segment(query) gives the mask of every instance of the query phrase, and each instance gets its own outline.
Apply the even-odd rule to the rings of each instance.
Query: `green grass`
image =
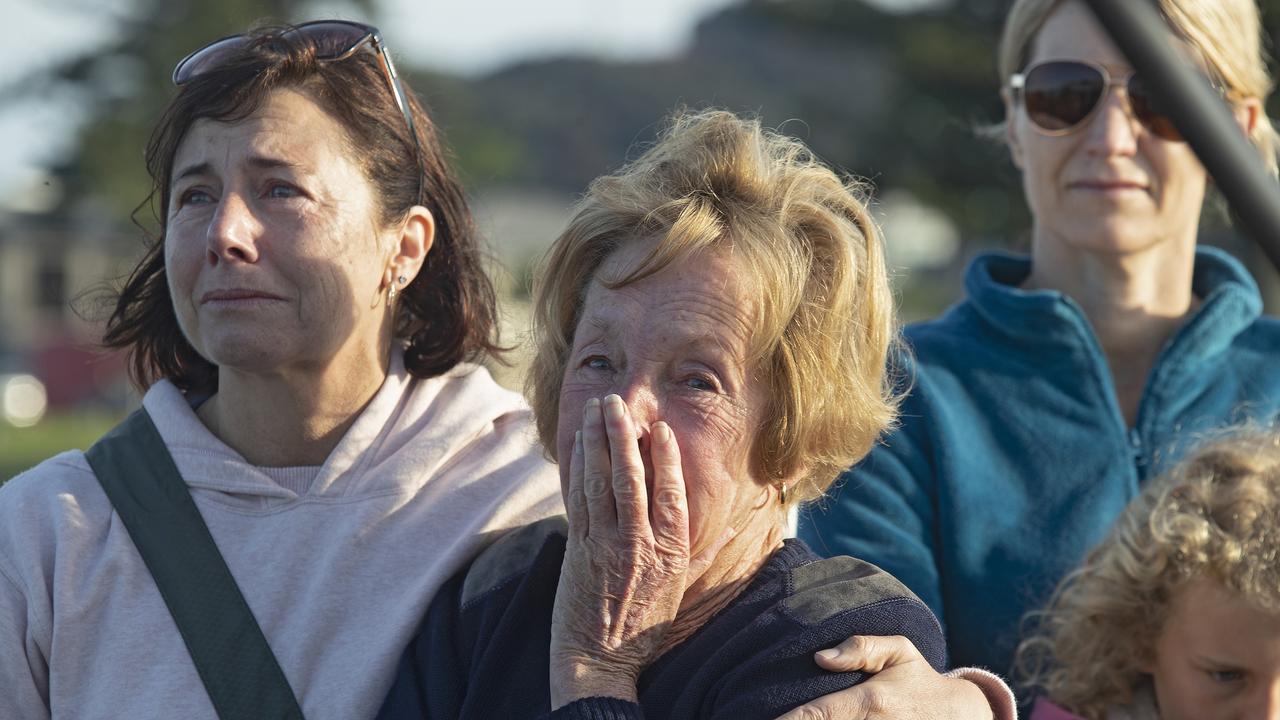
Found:
[[[68,449],[86,449],[103,434],[119,421],[120,417],[104,411],[74,411],[48,415],[34,427],[16,428],[0,422],[0,483],[52,456]]]

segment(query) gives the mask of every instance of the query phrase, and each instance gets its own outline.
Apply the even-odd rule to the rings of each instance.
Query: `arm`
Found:
[[[26,595],[0,562],[0,689],[0,718],[29,718],[33,720],[49,719],[51,713],[48,698],[48,664],[36,641],[31,626]]]
[[[905,717],[933,720],[1017,720],[1016,704],[1012,692],[997,675],[975,668],[963,668],[939,675],[923,658],[909,641],[901,637],[854,636],[835,648],[818,652],[814,659],[825,669],[840,672],[859,670],[874,674],[865,683],[841,692],[830,694],[782,716],[779,720],[886,720]]]
[[[871,562],[900,580],[931,608],[945,629],[944,603],[938,568],[937,529],[936,460],[929,430],[938,417],[928,406],[927,384],[922,378],[902,405],[902,426],[842,477],[827,497],[802,510],[799,536],[821,556],[848,555]]]

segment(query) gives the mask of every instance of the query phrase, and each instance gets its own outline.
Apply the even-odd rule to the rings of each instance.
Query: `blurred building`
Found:
[[[108,214],[85,202],[67,212],[55,213],[0,210],[0,373],[31,373],[46,386],[50,409],[71,407],[87,402],[117,404],[122,396],[123,366],[119,356],[103,352],[98,344],[109,307],[106,303],[111,281],[131,269],[140,252],[139,234],[120,231]]]

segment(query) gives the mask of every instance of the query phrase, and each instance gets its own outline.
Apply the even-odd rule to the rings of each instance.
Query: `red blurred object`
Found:
[[[70,338],[61,338],[49,342],[29,356],[31,371],[46,385],[49,409],[66,408],[107,398],[115,385],[123,380],[125,373],[124,355],[119,352],[107,352],[96,347]]]

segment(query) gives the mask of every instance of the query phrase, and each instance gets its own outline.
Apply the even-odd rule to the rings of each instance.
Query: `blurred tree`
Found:
[[[873,181],[877,187],[904,189],[953,218],[968,248],[1020,244],[1030,224],[1017,175],[1001,143],[980,138],[978,130],[1003,118],[993,55],[1009,0],[957,0],[911,14],[892,14],[852,0],[743,0],[700,22],[691,46],[675,57],[658,61],[624,63],[580,58],[556,58],[522,62],[472,80],[403,68],[436,117],[472,187],[521,183],[576,194],[595,176],[622,163],[636,143],[651,140],[665,115],[675,106],[719,106],[760,115],[764,122],[804,139],[824,160]],[[80,92],[94,119],[81,131],[79,151],[62,170],[69,204],[92,194],[105,198],[116,217],[125,217],[148,192],[141,156],[151,124],[172,91],[168,77],[175,60],[214,37],[241,31],[260,17],[299,21],[310,6],[298,0],[227,0],[218,3],[134,1],[116,42],[57,68],[56,76]],[[1260,0],[1269,36],[1280,40],[1280,0]],[[351,11],[368,13],[373,0],[356,0]],[[1221,228],[1221,213],[1206,215]],[[1274,115],[1280,101],[1273,97],[1269,106]]]
[[[125,16],[108,19],[119,24],[119,31],[112,42],[48,70],[45,76],[29,78],[16,87],[0,88],[0,97],[17,95],[51,83],[71,87],[78,101],[88,106],[90,121],[79,130],[78,150],[55,170],[64,187],[63,204],[52,212],[67,213],[88,197],[103,203],[114,218],[126,218],[146,197],[151,187],[142,158],[152,126],[174,89],[169,77],[174,66],[184,55],[216,38],[240,32],[256,22],[300,21],[307,5],[300,0],[220,0],[216,2],[196,2],[192,0],[134,0]],[[352,11],[367,11],[372,0],[351,0]],[[143,211],[136,218],[145,224],[150,220],[150,213]]]

